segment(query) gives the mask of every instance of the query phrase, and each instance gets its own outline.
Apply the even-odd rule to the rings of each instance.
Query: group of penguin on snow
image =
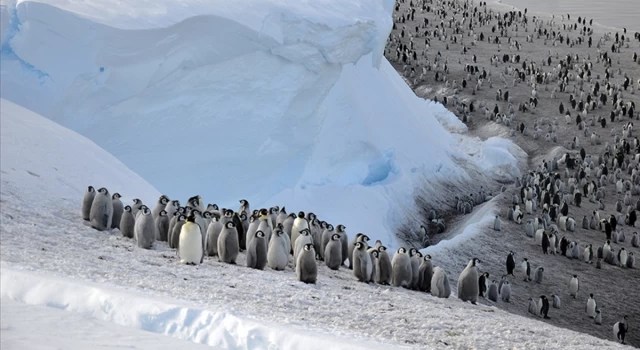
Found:
[[[337,270],[342,266],[347,266],[359,281],[406,288],[430,293],[437,297],[448,298],[451,292],[447,274],[441,267],[432,267],[431,256],[423,256],[416,248],[408,249],[400,247],[391,259],[386,248],[378,239],[373,247],[369,247],[369,237],[362,233],[357,233],[350,242],[344,225],[334,226],[318,219],[314,213],[287,214],[285,208],[275,207],[251,211],[248,201],[243,199],[237,212],[210,204],[205,208],[201,196],[190,197],[183,208],[178,200],[171,200],[165,195],[160,196],[152,210],[137,199],[133,199],[133,204],[124,206],[118,193],[111,195],[105,187],[97,190],[89,185],[83,199],[82,216],[94,228],[101,231],[118,228],[123,236],[134,239],[140,248],[150,249],[155,241],[167,241],[170,248],[175,248],[181,263],[191,265],[202,264],[205,256],[218,257],[220,262],[235,264],[240,251],[246,250],[246,263],[248,267],[262,270],[266,267],[276,270],[284,270],[292,259],[298,280],[307,283],[316,283],[318,270],[316,259],[322,261],[329,269]]]

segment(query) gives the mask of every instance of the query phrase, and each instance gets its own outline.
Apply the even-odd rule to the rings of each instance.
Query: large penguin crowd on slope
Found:
[[[593,20],[579,17],[572,22],[570,13],[563,17],[561,31],[554,17],[549,19],[527,15],[527,11],[508,11],[503,13],[488,8],[486,2],[423,0],[400,0],[395,3],[392,34],[387,43],[386,56],[414,88],[427,84],[434,91],[447,91],[451,93],[433,97],[458,114],[460,119],[468,125],[476,114],[510,129],[510,135],[558,144],[558,131],[565,125],[575,125],[575,136],[561,143],[567,151],[550,157],[515,181],[516,189],[506,215],[507,219],[524,226],[524,233],[540,247],[542,256],[561,255],[571,259],[580,259],[599,270],[604,263],[624,269],[635,269],[635,256],[631,249],[640,247],[638,233],[634,231],[640,206],[640,140],[634,136],[634,121],[639,119],[635,101],[624,95],[640,90],[640,67],[633,70],[635,77],[613,65],[620,65],[619,54],[629,50],[631,40],[640,42],[640,33],[629,36],[626,29],[619,33],[605,33],[594,43]],[[458,297],[463,300],[476,301],[476,292],[494,302],[510,300],[513,291],[508,281],[516,272],[516,253],[510,252],[506,258],[506,274],[498,281],[489,277],[489,273],[478,274],[474,258],[459,276]],[[595,57],[569,54],[562,57],[549,51],[545,60],[535,62],[519,51],[534,40],[556,47],[594,48]],[[528,313],[547,319],[550,307],[561,308],[560,295],[553,294],[529,298]],[[534,269],[527,257],[520,259],[520,275],[526,281],[542,282],[545,271],[541,265]],[[582,244],[572,233],[580,229],[603,231],[600,245]],[[534,118],[534,112],[541,102],[550,103],[565,96],[569,99],[558,103],[558,115]],[[629,330],[628,315],[620,315],[613,327],[613,338],[623,343]],[[586,314],[597,324],[602,324],[602,311],[590,292],[585,307]],[[496,51],[485,68],[473,50],[481,44]],[[580,287],[580,276],[574,275],[567,280],[568,297],[577,298]],[[529,86],[531,94],[519,101],[508,91],[521,85]],[[495,89],[496,104],[473,98],[482,90]],[[454,64],[464,67],[464,77],[459,81],[449,78]],[[591,214],[576,218],[569,212],[571,208],[592,207]],[[611,194],[610,187],[615,187],[615,208],[605,208],[605,197]],[[606,129],[608,123],[611,127],[610,142],[605,142],[596,128]],[[457,62],[450,60],[448,52],[459,49]],[[497,215],[492,229],[499,231],[503,225]],[[587,154],[584,143],[597,147],[597,152]],[[633,63],[640,65],[639,53],[631,52]],[[592,73],[595,65],[603,68],[604,76]],[[430,50],[435,46],[444,47],[445,52]],[[519,30],[524,43],[515,37]],[[473,288],[473,279],[480,281]]]
[[[636,249],[640,244],[638,234],[625,232],[623,225],[634,227],[640,207],[640,185],[640,141],[633,134],[633,119],[639,119],[634,102],[623,99],[623,93],[634,93],[634,84],[629,76],[613,69],[613,56],[600,48],[613,39],[608,33],[598,40],[595,62],[607,68],[604,78],[592,76],[593,59],[568,55],[562,58],[550,55],[541,66],[516,54],[491,57],[491,66],[496,67],[503,63],[522,64],[519,68],[505,67],[499,78],[504,87],[496,90],[496,100],[509,104],[506,109],[458,99],[457,92],[471,88],[473,96],[483,88],[493,88],[492,73],[479,65],[475,55],[470,55],[472,63],[464,65],[468,76],[460,82],[447,80],[449,62],[439,52],[429,59],[428,52],[431,39],[461,44],[465,35],[472,38],[471,47],[463,46],[465,55],[478,40],[490,42],[500,47],[507,37],[509,49],[517,52],[522,44],[508,37],[508,29],[526,25],[531,19],[538,30],[525,38],[527,42],[540,38],[555,45],[593,45],[591,22],[581,18],[571,26],[563,25],[565,30],[578,32],[575,38],[547,29],[542,19],[515,12],[502,14],[486,9],[486,3],[477,8],[465,1],[409,1],[409,9],[402,13],[398,4],[394,13],[394,27],[415,20],[416,11],[439,13],[441,23],[422,22],[413,31],[402,29],[400,35],[389,38],[396,48],[395,60],[402,63],[406,78],[415,85],[424,81],[430,76],[454,90],[453,96],[442,98],[443,104],[453,105],[465,123],[470,123],[473,113],[481,113],[488,119],[511,128],[511,133],[557,143],[556,133],[561,123],[574,124],[592,145],[601,145],[601,136],[593,128],[622,121],[622,132],[611,129],[612,145],[606,143],[599,154],[586,154],[578,135],[563,144],[570,151],[542,163],[514,182],[518,190],[506,215],[508,219],[524,226],[524,233],[541,247],[541,254],[562,255],[572,259],[581,259],[599,269],[605,263],[625,268],[635,268],[635,255],[621,245],[627,242]],[[175,250],[182,264],[200,265],[206,257],[217,257],[220,262],[234,264],[239,254],[244,251],[248,268],[282,270],[294,268],[298,281],[316,283],[318,260],[331,269],[349,268],[358,281],[407,288],[446,298],[451,294],[447,272],[441,267],[433,267],[430,255],[423,256],[417,249],[401,247],[391,256],[380,240],[370,247],[368,235],[357,233],[350,241],[345,227],[321,221],[313,212],[288,213],[278,207],[251,210],[248,201],[241,199],[238,211],[204,203],[200,195],[189,198],[184,205],[163,195],[151,209],[138,199],[124,207],[117,192],[111,195],[107,189],[89,186],[83,199],[82,216],[97,230],[119,229],[123,236],[135,240],[139,248],[150,249],[156,241],[165,242]],[[506,274],[499,280],[491,279],[489,273],[478,273],[479,258],[472,258],[458,277],[457,298],[474,304],[482,297],[494,302],[509,302],[513,292],[508,277],[516,274],[516,253],[510,252],[506,258]],[[550,93],[552,100],[569,93],[567,105],[559,104],[559,117],[536,120],[532,126],[516,121],[516,114],[534,111],[542,97],[539,88],[547,92],[550,84],[555,85]],[[547,319],[551,307],[561,308],[560,294],[529,298],[528,312]],[[604,233],[602,246],[585,245],[562,234],[577,229],[600,230]],[[532,268],[528,258],[522,258],[518,274],[526,281],[542,282],[544,276],[544,267]],[[509,95],[508,83],[531,85],[531,96],[514,107],[513,96]],[[616,214],[605,215],[604,201],[607,185],[613,185],[620,197],[615,206]],[[594,297],[591,293],[585,304],[586,313],[597,324],[602,324],[602,316]],[[628,316],[623,315],[613,326],[614,338],[623,342],[629,329]],[[592,215],[578,220],[568,213],[571,206],[579,207],[593,205]],[[469,213],[471,204],[485,201],[485,194],[480,200],[456,198],[457,210],[464,214]],[[567,296],[576,298],[580,289],[580,276],[574,275],[567,283]],[[630,38],[616,33],[610,51],[619,53]],[[474,27],[492,25],[493,36],[474,35]],[[594,117],[595,111],[610,108],[608,117]],[[425,49],[419,53],[414,42],[424,37]],[[464,14],[465,21],[453,21],[451,12]],[[493,229],[501,231],[502,221],[496,215]],[[435,220],[439,231],[444,229],[443,221]],[[429,238],[422,226],[420,237]],[[621,81],[615,81],[613,76],[622,76]],[[634,53],[634,61],[640,63],[640,59]]]

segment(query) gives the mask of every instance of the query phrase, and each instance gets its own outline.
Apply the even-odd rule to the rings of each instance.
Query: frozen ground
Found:
[[[244,197],[255,207],[278,205],[315,212],[323,220],[340,223],[395,245],[393,233],[400,224],[417,220],[413,189],[428,188],[433,206],[452,200],[446,187],[458,186],[465,194],[489,177],[511,178],[518,173],[513,158],[502,156],[514,147],[507,142],[486,143],[448,130],[464,133],[467,128],[441,105],[417,98],[382,54],[391,26],[392,0],[338,1],[334,0],[172,1],[20,1],[2,0],[3,32],[1,59],[2,97],[34,111],[94,141],[171,198],[186,198],[200,193],[205,201],[232,208]],[[470,172],[479,167],[483,172]]]
[[[160,242],[151,250],[138,249],[132,240],[123,238],[119,232],[98,232],[84,225],[80,216],[81,194],[92,173],[112,171],[120,164],[111,158],[88,158],[84,167],[68,171],[63,168],[56,170],[53,166],[62,155],[73,159],[85,152],[101,153],[100,149],[85,139],[32,113],[3,100],[1,138],[2,152],[0,198],[2,206],[0,234],[2,263],[0,296],[11,301],[66,310],[122,326],[168,335],[174,338],[232,349],[241,348],[317,349],[329,347],[340,349],[367,348],[478,349],[581,349],[588,348],[617,349],[623,346],[586,335],[552,327],[541,322],[512,315],[490,306],[463,304],[455,298],[437,299],[427,294],[388,287],[358,283],[348,270],[331,271],[320,265],[317,285],[309,285],[297,282],[290,268],[283,272],[254,270],[243,267],[244,255],[240,255],[238,265],[222,264],[207,258],[202,266],[194,267],[177,264],[173,251]],[[125,168],[120,168],[121,176],[108,185],[129,190],[128,183],[137,176]],[[52,195],[45,191],[34,191],[37,185],[60,189],[70,185],[68,196]],[[33,137],[43,145],[49,145],[46,155],[35,149]],[[28,175],[27,171],[34,164],[40,164],[38,176]],[[22,162],[3,161],[20,152]],[[66,185],[65,178],[76,176],[78,182]],[[489,213],[491,203],[486,203],[479,214]],[[458,271],[448,271],[453,286]],[[29,308],[28,314],[37,317],[42,311]],[[435,266],[446,261],[434,256]],[[98,328],[110,333],[100,321]],[[144,187],[144,182],[136,182],[136,186]],[[28,323],[28,318],[14,321]]]

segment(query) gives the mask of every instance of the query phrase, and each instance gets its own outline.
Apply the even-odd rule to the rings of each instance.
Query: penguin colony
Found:
[[[431,255],[424,256],[416,249],[399,248],[392,258],[380,240],[370,247],[368,236],[359,232],[350,240],[344,225],[335,226],[319,219],[313,212],[287,213],[285,208],[276,207],[251,210],[249,202],[243,199],[236,211],[211,204],[205,206],[201,196],[190,197],[184,206],[164,195],[160,196],[151,209],[139,199],[134,199],[130,205],[123,205],[117,192],[111,195],[105,187],[97,190],[89,185],[82,201],[82,218],[95,229],[101,231],[119,230],[125,238],[134,239],[139,248],[151,249],[156,242],[164,242],[175,250],[180,263],[188,265],[201,265],[208,256],[222,263],[235,264],[240,253],[245,253],[247,267],[262,270],[268,268],[279,271],[292,269],[299,281],[306,283],[316,283],[318,275],[318,262],[322,263],[332,270],[343,268],[353,269],[354,278],[361,282],[395,286],[430,293],[437,297],[448,298],[451,292],[447,274],[443,268],[432,266]],[[474,283],[464,282],[477,289],[477,277],[472,277]],[[476,290],[469,298],[475,302]]]
[[[594,33],[593,20],[569,15],[545,19],[517,11],[503,13],[490,9],[482,1],[396,1],[393,30],[388,40],[385,55],[418,93],[444,104],[466,124],[478,117],[503,126],[518,143],[541,145],[545,148],[561,147],[562,151],[553,153],[516,181],[513,188],[503,187],[504,196],[509,195],[509,209],[494,218],[493,231],[505,232],[505,227],[519,227],[520,232],[508,232],[509,236],[521,233],[539,248],[539,256],[520,257],[516,251],[506,254],[506,274],[500,279],[491,279],[489,272],[468,273],[469,264],[460,276],[458,298],[476,303],[460,287],[465,286],[469,275],[478,276],[478,295],[494,302],[508,302],[514,293],[527,293],[527,289],[513,291],[513,278],[543,286],[549,277],[544,265],[550,259],[570,259],[582,262],[588,269],[623,269],[630,279],[638,279],[636,257],[638,253],[637,212],[640,208],[640,142],[634,134],[634,124],[639,118],[636,90],[640,89],[640,33]],[[552,290],[550,295],[537,295],[529,297],[528,313],[550,320],[549,304],[554,309],[561,309],[561,298],[584,300],[583,308],[588,309],[586,322],[602,323],[604,317],[614,323],[614,339],[624,343],[628,327],[628,317],[622,314],[612,315],[587,298],[593,292],[595,301],[597,291],[582,291],[580,274],[565,273],[566,290]],[[547,46],[546,57],[540,62],[529,59],[525,47],[535,44]],[[579,234],[585,230],[602,232],[598,241],[588,241]],[[495,53],[488,61],[480,59],[482,51]],[[621,59],[631,65],[631,70],[622,71]],[[633,298],[620,294],[621,302],[631,302]],[[556,105],[551,113],[544,107]],[[492,101],[479,95],[492,95]],[[605,205],[615,197],[613,206]],[[426,84],[430,89],[417,89]]]

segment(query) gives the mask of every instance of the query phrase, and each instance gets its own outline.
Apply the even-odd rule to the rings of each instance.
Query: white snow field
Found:
[[[152,250],[138,249],[134,242],[117,232],[98,232],[83,224],[80,209],[85,184],[106,185],[113,190],[132,191],[153,197],[157,192],[119,162],[88,140],[6,100],[0,100],[1,181],[0,286],[2,325],[1,329],[2,349],[43,349],[113,348],[118,346],[136,348],[193,347],[185,341],[228,349],[449,349],[617,349],[625,346],[504,312],[495,308],[480,305],[473,307],[454,298],[438,299],[427,294],[396,288],[360,283],[346,270],[332,271],[320,265],[317,285],[298,283],[290,267],[284,272],[254,270],[244,267],[244,253],[239,256],[238,265],[223,264],[206,257],[204,264],[196,267],[178,264],[173,251],[163,243],[156,242]],[[491,202],[483,205],[476,215],[489,215]],[[159,335],[175,338],[165,342]],[[449,270],[450,278],[458,273]]]
[[[518,173],[510,141],[486,142],[449,132],[466,132],[466,127],[440,104],[419,99],[382,55],[391,27],[392,0],[263,0],[235,1],[219,0],[97,1],[71,0],[21,1],[1,0],[3,21],[1,87],[3,97],[40,114],[94,141],[171,198],[186,198],[200,193],[206,201],[234,209],[244,197],[255,207],[278,205],[297,210],[312,211],[325,221],[342,224],[396,246],[393,232],[400,224],[417,218],[414,206],[415,188],[427,189],[434,206],[452,200],[441,192],[445,186],[459,185],[461,189],[487,176],[511,179]],[[471,173],[474,167],[483,172]]]

